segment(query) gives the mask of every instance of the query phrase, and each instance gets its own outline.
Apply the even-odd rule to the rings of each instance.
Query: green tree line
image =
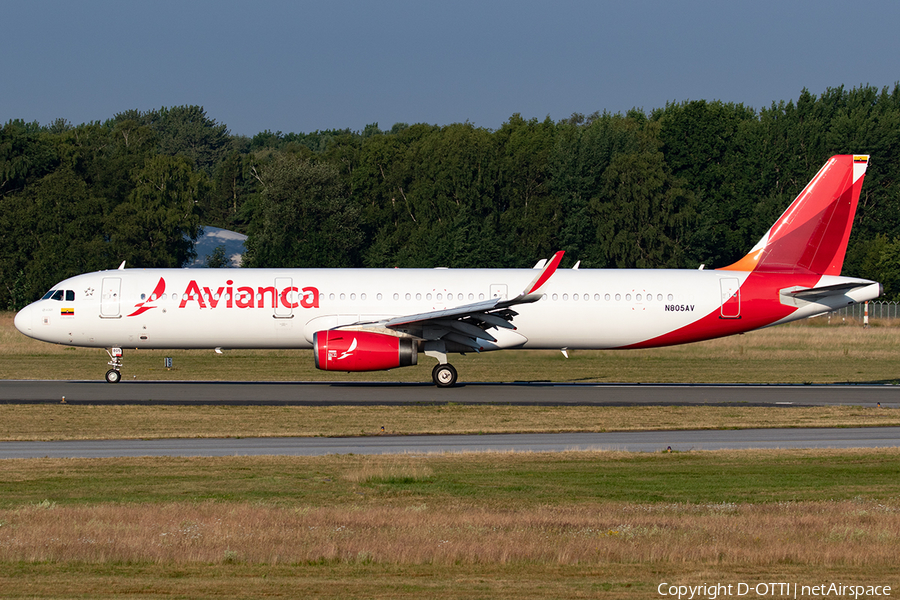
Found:
[[[123,260],[133,267],[179,267],[194,258],[193,244],[206,224],[247,233],[246,267],[528,267],[559,249],[586,268],[722,267],[740,258],[756,242],[831,154],[864,153],[872,155],[843,272],[882,281],[890,298],[900,297],[900,84],[890,88],[831,88],[817,96],[804,89],[799,98],[758,110],[738,104],[701,100],[675,103],[647,112],[577,114],[558,122],[512,116],[495,131],[463,122],[444,126],[399,123],[384,131],[374,123],[358,133],[347,129],[300,133],[262,132],[252,137],[233,135],[196,105],[119,113],[109,120],[75,126],[61,119],[46,126],[12,119],[0,128],[0,307],[18,308],[35,299],[57,281],[81,272],[117,267]]]

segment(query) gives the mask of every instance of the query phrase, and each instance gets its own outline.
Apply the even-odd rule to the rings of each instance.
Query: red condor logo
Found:
[[[190,302],[196,302],[199,308],[217,308],[221,303],[226,308],[276,308],[281,307],[290,309],[301,308],[318,308],[320,293],[316,287],[299,288],[295,286],[288,286],[279,290],[274,286],[260,286],[255,288],[250,286],[234,286],[233,280],[227,280],[225,285],[215,289],[199,286],[196,280],[191,280],[180,298],[178,308],[186,308]],[[166,286],[164,278],[161,278],[149,297],[135,305],[136,310],[127,316],[136,316],[157,307],[155,303],[160,300],[165,292]],[[178,299],[177,295],[173,293],[173,299]]]
[[[135,305],[136,310],[132,313],[128,315],[130,317],[139,315],[157,306],[147,306],[148,303],[153,302],[160,297],[165,291],[165,282],[163,278],[160,279],[149,298],[140,302]]]

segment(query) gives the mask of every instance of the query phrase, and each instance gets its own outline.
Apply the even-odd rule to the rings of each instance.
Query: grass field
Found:
[[[867,450],[702,452],[654,454],[599,452],[369,456],[0,460],[0,598],[659,598],[658,586],[784,582],[810,586],[830,583],[900,587],[896,558],[900,547],[900,449]],[[491,406],[373,407],[104,407],[0,405],[0,439],[49,439],[279,435],[371,435],[384,425],[389,433],[598,430],[701,427],[898,425],[896,411],[855,407],[770,409],[743,407],[525,407]],[[503,352],[455,359],[463,380],[826,382],[897,382],[900,328],[829,326],[816,322],[675,348],[626,352],[576,352],[568,361],[555,352]],[[145,379],[375,380],[374,374],[317,373],[308,352],[144,352],[126,352],[125,375]],[[107,367],[104,351],[62,348],[28,340],[11,329],[11,314],[0,317],[0,378],[100,378]],[[384,380],[427,381],[430,364],[378,374]],[[161,368],[164,356],[174,357],[176,370]],[[789,597],[751,592],[741,597]]]
[[[217,597],[528,598],[649,598],[661,582],[689,584],[788,581],[812,585],[830,581],[899,586],[900,580],[895,564],[900,545],[900,450],[773,451],[654,454],[598,453],[289,457],[194,459],[7,460],[0,464],[0,587],[8,598]]]

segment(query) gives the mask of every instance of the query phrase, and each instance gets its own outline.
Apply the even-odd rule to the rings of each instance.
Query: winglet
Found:
[[[554,255],[538,275],[525,289],[521,295],[522,297],[531,295],[537,292],[555,272],[560,263],[565,251],[557,251]]]

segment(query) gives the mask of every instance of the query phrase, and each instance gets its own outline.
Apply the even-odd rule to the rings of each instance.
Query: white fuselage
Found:
[[[26,307],[16,317],[16,328],[33,338],[72,346],[142,348],[311,348],[315,332],[345,325],[450,308],[492,298],[517,296],[535,275],[534,269],[124,269],[83,274],[55,285],[62,298],[46,297]],[[490,329],[497,342],[482,340],[482,350],[506,348],[600,349],[676,343],[711,338],[814,315],[878,296],[878,284],[812,302],[784,303],[778,293],[790,281],[747,285],[751,272],[687,270],[558,270],[541,290],[542,300],[515,306],[514,331]],[[817,276],[808,286],[861,280],[840,277]],[[692,326],[702,320],[709,323],[692,332]]]

